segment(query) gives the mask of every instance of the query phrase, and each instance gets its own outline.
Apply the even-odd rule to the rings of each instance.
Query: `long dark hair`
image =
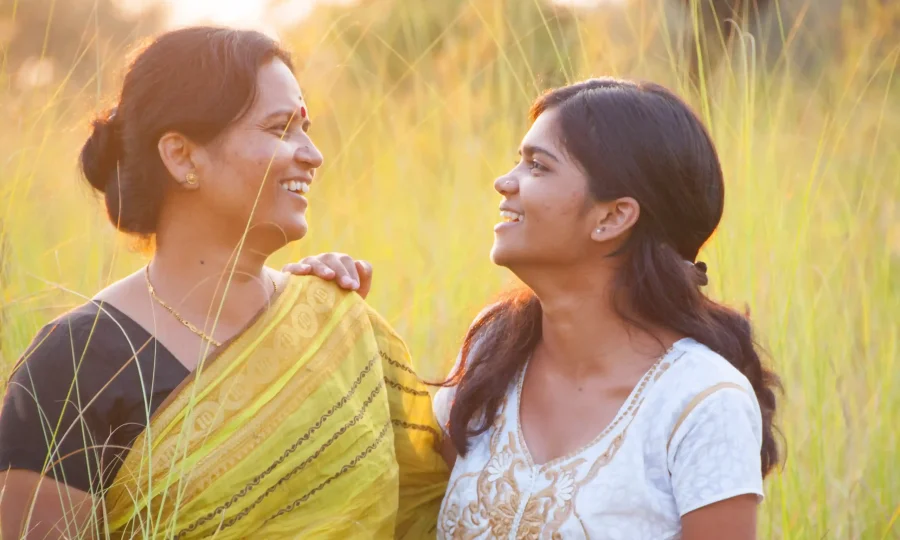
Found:
[[[159,155],[158,141],[166,132],[176,131],[201,144],[211,141],[245,112],[256,98],[258,69],[276,57],[293,69],[290,55],[271,38],[257,31],[198,26],[180,29],[162,34],[141,51],[128,68],[117,105],[101,114],[92,124],[93,130],[81,151],[80,160],[84,176],[95,190],[104,194],[109,219],[119,230],[147,238],[155,234],[167,183],[172,180]]]
[[[751,324],[745,316],[711,300],[699,289],[707,281],[703,264],[689,265],[720,223],[724,204],[724,178],[713,142],[701,122],[684,102],[660,85],[599,78],[553,90],[537,99],[529,113],[532,122],[546,110],[555,110],[567,152],[588,172],[590,194],[599,202],[630,196],[640,204],[641,214],[627,242],[616,255],[625,259],[616,278],[614,303],[620,316],[639,327],[644,323],[693,338],[727,359],[750,380],[759,403],[763,418],[762,472],[765,476],[779,460],[779,450],[772,431],[779,379],[763,365],[755,346]],[[445,384],[458,386],[450,414],[449,433],[460,455],[466,455],[469,437],[485,432],[493,422],[506,391],[541,336],[542,307],[532,290],[512,292],[490,307],[473,323],[462,346],[460,367]]]

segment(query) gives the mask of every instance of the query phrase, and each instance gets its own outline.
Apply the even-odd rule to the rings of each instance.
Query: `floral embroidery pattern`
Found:
[[[604,465],[609,462],[621,444],[622,436],[617,437],[598,462],[580,479],[576,478],[577,469],[587,462],[582,458],[563,465],[543,471],[532,470],[527,464],[513,432],[506,431],[504,445],[492,445],[491,459],[479,475],[477,481],[477,499],[461,507],[458,503],[451,503],[443,510],[439,526],[443,538],[464,540],[476,538],[509,538],[515,529],[515,539],[553,538],[554,534],[573,513],[575,498],[580,488],[589,482]],[[528,486],[521,485],[520,480],[533,477],[534,484],[540,487],[529,494]],[[521,516],[516,526],[516,518],[520,512]],[[524,502],[524,510],[519,510]],[[523,473],[517,478],[517,473]]]
[[[442,510],[438,526],[441,538],[460,540],[488,538],[513,538],[520,539],[561,538],[559,530],[575,513],[575,503],[579,490],[594,480],[602,469],[610,463],[624,442],[626,434],[642,403],[641,394],[647,382],[656,380],[653,376],[658,366],[664,371],[668,366],[656,364],[645,376],[624,412],[595,443],[603,441],[606,435],[612,435],[617,425],[620,429],[593,463],[579,456],[592,447],[593,443],[570,457],[554,460],[540,467],[532,464],[517,421],[510,422],[513,426],[507,430],[507,399],[498,411],[490,439],[490,458],[480,472],[463,475],[455,481],[448,492],[446,506]],[[472,489],[471,480],[477,477],[474,488],[478,496],[466,503],[460,503],[457,491]],[[513,404],[517,406],[520,386]]]
[[[441,539],[530,539],[599,538],[621,540],[681,537],[681,514],[741,493],[764,496],[759,460],[761,415],[748,380],[722,357],[688,337],[678,342],[639,382],[613,421],[587,445],[539,465],[532,459],[517,412],[522,379],[506,393],[508,398],[489,430],[470,439],[470,452],[458,459],[440,513],[436,536]],[[435,402],[436,412],[447,412],[448,403]]]

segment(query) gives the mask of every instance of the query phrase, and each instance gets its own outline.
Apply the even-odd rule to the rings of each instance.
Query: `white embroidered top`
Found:
[[[511,387],[491,429],[471,439],[468,454],[457,459],[439,515],[438,539],[461,539],[677,539],[681,537],[680,517],[700,507],[745,493],[763,496],[760,457],[762,420],[759,406],[749,381],[725,359],[690,338],[679,341],[641,380],[607,429],[590,444],[571,455],[535,466],[525,445],[518,417],[519,399],[524,369]],[[447,426],[454,388],[445,388],[435,396],[435,413],[442,426]]]

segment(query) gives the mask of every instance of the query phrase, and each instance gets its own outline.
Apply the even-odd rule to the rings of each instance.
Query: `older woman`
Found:
[[[763,495],[763,478],[780,459],[773,431],[777,377],[763,365],[754,345],[749,320],[703,295],[707,267],[695,258],[717,227],[724,210],[724,180],[714,145],[700,121],[682,101],[661,86],[610,79],[594,79],[555,90],[537,99],[531,111],[532,126],[521,143],[519,164],[493,183],[502,200],[491,257],[495,263],[508,268],[529,287],[483,310],[466,336],[457,366],[435,400],[435,410],[457,456],[439,520],[438,537],[479,539],[560,538],[738,540],[755,538],[756,508]],[[367,288],[372,275],[349,264],[347,257],[330,254],[308,259],[290,271],[358,280]]]
[[[404,342],[357,296],[316,278],[289,277],[264,266],[268,255],[306,234],[307,196],[323,158],[309,137],[310,115],[286,52],[266,36],[248,31],[195,27],[164,34],[142,51],[128,70],[117,106],[97,120],[81,154],[82,170],[93,188],[104,195],[110,220],[121,231],[154,241],[155,251],[149,265],[42,328],[11,376],[0,415],[0,517],[4,539],[89,536],[261,538],[294,537],[431,537],[448,472],[435,448],[439,433],[428,394],[412,370]]]

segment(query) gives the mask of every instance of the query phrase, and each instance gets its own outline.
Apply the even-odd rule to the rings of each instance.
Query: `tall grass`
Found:
[[[728,181],[726,214],[719,231],[702,256],[710,265],[711,295],[750,311],[760,339],[786,386],[778,421],[788,446],[784,468],[768,480],[760,524],[763,538],[900,538],[900,435],[900,129],[898,9],[890,3],[859,2],[836,11],[831,26],[813,24],[810,13],[833,2],[796,4],[788,16],[769,21],[770,39],[744,33],[734,52],[699,90],[684,84],[684,61],[671,2],[648,0],[607,12],[558,11],[521,15],[507,2],[466,1],[442,16],[438,31],[427,3],[376,1],[348,13],[324,10],[283,37],[299,56],[300,78],[314,117],[313,135],[327,159],[311,195],[311,235],[272,260],[275,266],[311,253],[337,249],[374,262],[377,283],[369,299],[406,338],[424,375],[438,377],[446,370],[474,313],[512,280],[506,272],[492,266],[488,258],[498,201],[491,179],[508,169],[524,131],[527,105],[547,84],[605,74],[652,79],[676,88],[693,102],[715,136]],[[6,250],[6,273],[0,286],[4,314],[0,367],[7,371],[39,326],[145,262],[106,224],[101,207],[77,176],[76,159],[90,111],[115,90],[95,82],[79,89],[62,81],[57,89],[0,95],[5,128],[0,136],[0,213]],[[99,82],[116,66],[98,66]]]

